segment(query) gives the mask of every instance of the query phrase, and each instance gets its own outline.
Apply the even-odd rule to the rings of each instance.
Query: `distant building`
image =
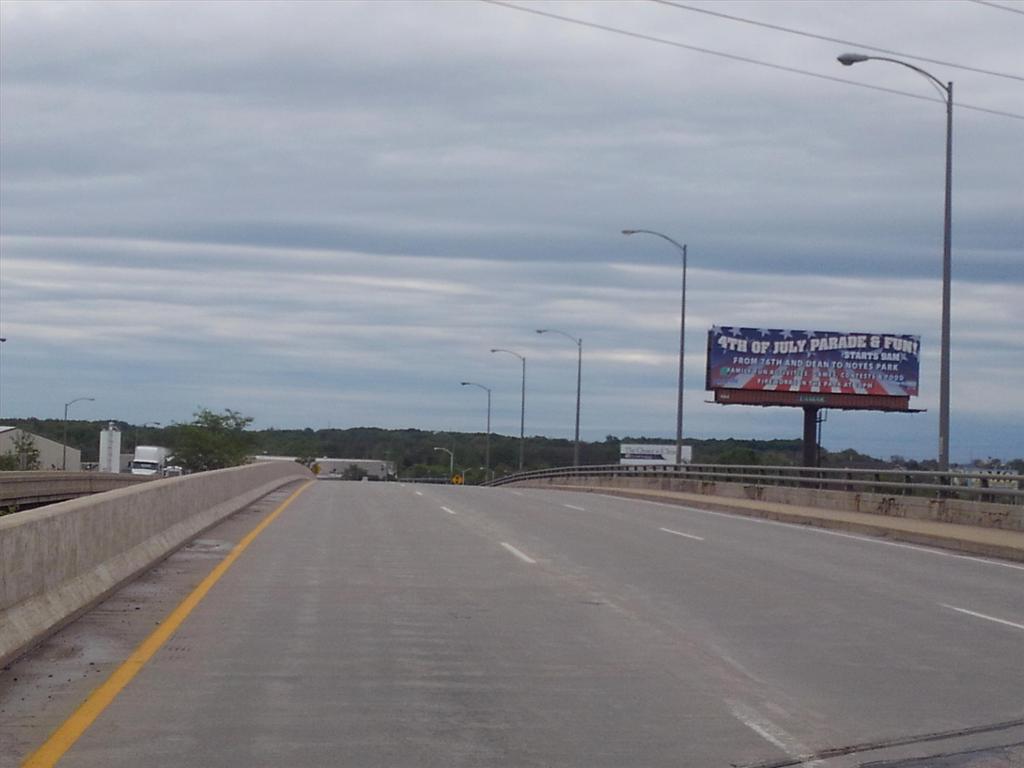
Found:
[[[12,426],[0,426],[0,455],[12,454],[16,453],[16,442],[25,435],[31,436],[35,449],[39,452],[38,461],[38,469],[43,470],[61,470],[64,462],[64,444],[54,441]],[[67,446],[66,453],[66,467],[68,471],[81,471],[81,451]]]
[[[341,479],[347,468],[355,466],[363,470],[368,478],[372,480],[384,480],[393,479],[396,474],[395,464],[389,461],[366,459],[347,459],[323,457],[315,459],[313,467],[318,467],[318,476],[322,479]],[[254,461],[295,461],[298,457],[288,456],[267,455],[265,454],[252,457]]]
[[[366,472],[366,476],[372,480],[387,480],[395,476],[395,463],[380,460],[356,459],[318,458],[315,463],[320,468],[318,474],[320,478],[341,478],[349,467],[357,467]]]
[[[624,444],[620,445],[620,465],[675,465],[676,447],[675,443],[658,444],[654,443],[638,444]],[[682,463],[687,464],[692,461],[692,446],[684,445],[681,451],[681,457]]]
[[[953,485],[976,487],[1011,488],[1020,489],[1021,482],[1016,479],[1018,473],[1009,469],[981,469],[969,466],[951,468]],[[980,475],[983,477],[969,477],[965,475]]]

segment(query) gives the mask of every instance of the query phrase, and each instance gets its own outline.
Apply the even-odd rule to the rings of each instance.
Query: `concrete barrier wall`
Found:
[[[526,485],[576,485],[617,488],[654,489],[706,495],[711,497],[746,499],[808,507],[865,513],[1019,531],[1024,531],[1024,507],[986,502],[853,492],[793,487],[675,479],[671,478],[611,477],[572,477],[526,481]]]
[[[0,472],[0,507],[70,499],[108,491],[149,481],[154,478],[135,475],[85,472],[26,471],[28,472]]]
[[[163,558],[207,528],[286,483],[314,477],[309,471],[295,462],[270,462],[159,480],[0,517],[0,665],[6,663],[108,595],[114,589]]]

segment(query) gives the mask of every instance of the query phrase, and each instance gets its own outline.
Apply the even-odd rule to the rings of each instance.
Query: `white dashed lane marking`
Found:
[[[982,619],[1024,631],[1024,624],[1019,623],[962,608],[947,604],[939,604],[944,608],[977,618]]]
[[[503,547],[515,556],[524,562],[530,564],[536,564],[535,560],[513,546],[505,542],[501,542],[501,546]]]
[[[671,529],[665,528],[659,528],[660,531],[672,534],[677,536],[684,537],[700,541],[704,541],[703,537]]]

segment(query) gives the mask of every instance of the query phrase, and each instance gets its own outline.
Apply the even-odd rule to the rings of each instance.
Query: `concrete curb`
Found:
[[[5,665],[106,598],[114,590],[166,557],[206,529],[285,484],[314,477],[306,468],[292,462],[267,463],[156,481],[44,507],[0,519],[0,666]]]
[[[543,487],[639,499],[680,506],[688,506],[750,517],[768,519],[788,523],[868,535],[921,545],[953,550],[961,553],[1024,562],[1024,548],[983,541],[964,536],[946,535],[941,533],[909,530],[885,525],[881,516],[878,524],[857,522],[830,516],[824,511],[821,515],[804,514],[797,512],[784,512],[765,507],[755,507],[734,505],[715,500],[680,498],[635,490],[569,485],[562,486],[548,485]],[[945,526],[960,527],[953,524],[941,524]]]

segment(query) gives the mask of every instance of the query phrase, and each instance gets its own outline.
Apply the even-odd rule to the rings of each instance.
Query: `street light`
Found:
[[[2,345],[7,341],[7,337],[0,337],[0,415],[2,415]]]
[[[460,383],[463,386],[474,386],[487,392],[487,426],[485,446],[485,462],[486,466],[485,473],[489,480],[490,472],[490,444],[491,422],[491,388],[485,386],[481,384],[473,382],[464,381]]]
[[[492,348],[490,353],[506,353],[514,356],[520,359],[522,367],[521,406],[521,419],[520,440],[519,463],[519,472],[523,471],[524,467],[524,446],[525,402],[526,362],[525,356],[510,350],[498,348]]]
[[[951,266],[951,211],[953,82],[943,83],[930,73],[912,64],[892,58],[854,53],[845,53],[836,58],[844,67],[871,60],[890,62],[911,69],[926,78],[941,94],[946,104],[945,202],[944,209],[942,300],[939,411],[939,466],[941,471],[949,471],[950,362]]]
[[[683,415],[684,376],[686,297],[687,259],[687,245],[679,243],[672,238],[659,232],[643,229],[636,230],[624,229],[621,233],[626,236],[640,233],[649,234],[664,239],[674,246],[681,252],[682,260],[682,275],[680,325],[679,360],[676,431],[676,450],[675,463],[679,466],[682,462]]]
[[[577,386],[575,428],[574,466],[580,466],[580,441],[579,437],[580,415],[581,381],[582,339],[573,336],[563,331],[555,329],[539,329],[535,332],[539,334],[550,333],[555,333],[566,337],[572,341],[577,345],[578,351]]]
[[[449,483],[454,475],[454,455],[453,451],[443,447],[434,447],[433,450],[436,451],[443,451],[449,454],[450,458]]]
[[[89,397],[81,397],[72,400],[64,404],[64,412],[62,450],[62,471],[66,471],[67,441],[68,411],[71,404],[82,401],[95,401],[95,398]]]

